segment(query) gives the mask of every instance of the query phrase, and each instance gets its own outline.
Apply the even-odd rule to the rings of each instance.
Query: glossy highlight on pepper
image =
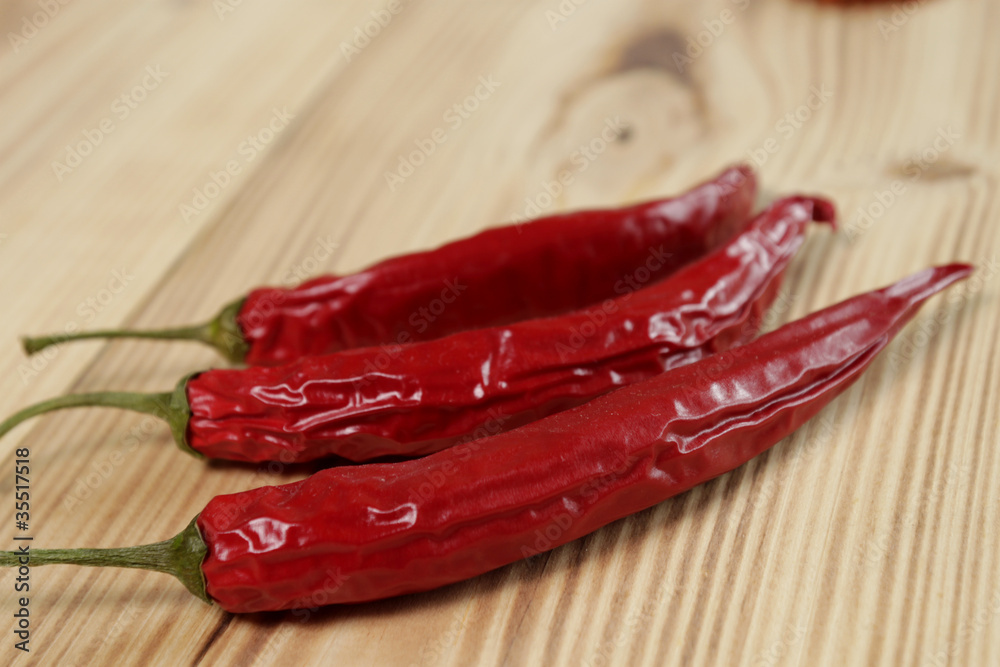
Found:
[[[300,360],[282,367],[211,370],[188,377],[170,396],[112,393],[60,397],[25,409],[0,424],[0,436],[25,419],[53,409],[91,405],[115,406],[157,414],[170,421],[177,443],[187,451],[214,458],[253,462],[271,460],[288,463],[335,455],[359,462],[385,456],[421,456],[467,439],[497,433],[581,403],[600,394],[751,339],[757,332],[757,322],[777,293],[783,271],[803,241],[806,225],[813,220],[833,222],[834,208],[827,200],[798,196],[778,200],[751,221],[741,234],[708,256],[659,283],[570,314],[463,332],[440,339],[388,349],[366,348]]]
[[[160,544],[120,549],[37,550],[31,556],[34,565],[61,563],[139,567],[174,573],[196,594],[232,612],[244,613],[366,601],[426,590],[463,580],[571,541],[733,469],[782,440],[853,383],[929,297],[970,274],[971,266],[958,264],[925,270],[886,288],[861,295],[784,326],[718,358],[712,357],[675,369],[523,427],[412,461],[326,469],[298,482],[215,497],[181,535]],[[17,553],[0,553],[0,566],[16,565]],[[536,543],[539,532],[550,538],[543,546]],[[199,572],[190,568],[200,558]]]
[[[496,227],[434,249],[391,258],[351,275],[318,277],[293,288],[260,288],[226,306],[215,318],[204,324],[159,331],[98,331],[27,338],[22,341],[28,355],[69,340],[128,337],[198,341],[211,345],[231,360],[252,365],[275,365],[350,348],[426,341],[460,331],[571,311],[614,296],[624,276],[653,259],[647,280],[657,281],[729,240],[750,216],[756,194],[756,177],[748,165],[728,168],[716,177],[674,198],[650,201],[622,208],[587,210],[549,216],[521,224]]]

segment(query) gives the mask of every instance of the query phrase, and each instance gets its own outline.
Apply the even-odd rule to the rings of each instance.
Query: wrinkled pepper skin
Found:
[[[188,380],[187,395],[191,411],[186,441],[196,451],[210,458],[250,461],[304,461],[334,454],[357,462],[388,455],[415,456],[437,451],[461,440],[510,429],[583,402],[598,395],[752,339],[762,315],[776,295],[785,268],[802,243],[810,220],[834,221],[833,205],[824,200],[800,196],[779,200],[754,219],[747,229],[727,244],[664,281],[571,314],[458,333],[448,337],[394,348],[366,348],[306,359],[283,367],[212,370]]]
[[[230,612],[252,612],[365,601],[430,589],[465,579],[564,544],[737,467],[786,437],[853,383],[927,298],[972,271],[968,265],[952,265],[923,271],[887,288],[846,301],[785,326],[742,347],[670,371],[526,426],[411,461],[325,469],[302,481],[215,497],[198,517],[197,526],[209,549],[201,566],[209,596]]]
[[[657,280],[731,239],[750,216],[756,193],[756,179],[750,167],[737,166],[677,197],[616,209],[579,211],[491,229],[433,250],[388,259],[352,275],[319,277],[294,288],[260,288],[248,294],[235,319],[248,347],[244,361],[249,365],[277,365],[308,356],[329,354],[343,349],[429,340],[464,330],[571,311],[623,293],[631,279]]]

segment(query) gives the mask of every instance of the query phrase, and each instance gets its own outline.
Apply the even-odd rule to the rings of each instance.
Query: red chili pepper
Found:
[[[30,551],[31,564],[66,563],[136,567],[173,573],[195,594],[232,612],[253,612],[365,601],[426,590],[463,580],[566,543],[735,468],[780,441],[853,383],[927,298],[971,272],[968,265],[952,265],[924,271],[886,288],[851,299],[795,322],[728,353],[724,367],[714,356],[668,372],[520,428],[407,462],[325,469],[302,481],[215,497],[181,535],[159,544],[128,548]],[[18,565],[18,553],[0,554],[0,566]]]
[[[499,327],[466,331],[445,338],[392,348],[366,348],[304,359],[282,367],[211,370],[183,380],[173,395],[96,394],[60,397],[23,410],[0,425],[0,437],[25,418],[50,410],[85,405],[110,405],[160,413],[172,426],[182,449],[215,458],[245,461],[306,461],[334,454],[357,462],[389,455],[415,456],[437,451],[473,434],[486,435],[511,428],[583,402],[598,395],[748,340],[756,333],[755,323],[776,295],[782,273],[803,240],[805,226],[812,220],[833,221],[834,207],[825,200],[793,196],[774,203],[731,242],[661,283],[574,313]]]
[[[642,275],[641,283],[659,279],[729,240],[749,217],[756,193],[756,179],[750,167],[738,166],[676,198],[652,201],[618,209],[590,210],[541,218],[530,223],[494,228],[433,250],[388,259],[352,275],[319,277],[294,288],[262,288],[227,306],[207,324],[162,331],[97,331],[23,339],[28,354],[68,340],[121,337],[197,340],[215,347],[233,361],[255,365],[274,365],[351,348],[429,340],[464,330],[567,312],[620,294],[634,270]]]

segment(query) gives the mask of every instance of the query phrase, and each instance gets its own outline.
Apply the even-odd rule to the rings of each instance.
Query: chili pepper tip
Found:
[[[975,266],[965,263],[953,263],[928,268],[913,274],[899,281],[887,289],[888,293],[898,295],[906,295],[916,301],[928,298],[952,284],[966,278],[973,273]]]
[[[813,207],[813,220],[817,222],[825,222],[830,224],[833,229],[837,229],[837,219],[836,207],[830,200],[819,197],[812,197]]]
[[[166,340],[190,340],[204,343],[216,349],[232,362],[241,363],[245,358],[249,348],[237,321],[240,310],[245,300],[241,299],[227,305],[213,318],[204,324],[160,330],[100,330],[37,336],[27,336],[20,338],[25,353],[30,356],[52,346],[76,340],[97,339],[132,338]]]

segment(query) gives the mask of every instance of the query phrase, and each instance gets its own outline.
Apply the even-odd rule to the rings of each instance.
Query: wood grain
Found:
[[[932,302],[860,381],[801,431],[737,471],[564,547],[440,591],[354,607],[238,618],[202,604],[162,574],[52,567],[32,571],[30,655],[16,651],[8,628],[1,650],[12,664],[689,665],[1000,665],[1000,370],[997,353],[1000,240],[1000,43],[991,37],[1000,9],[988,0],[931,0],[894,16],[894,6],[844,9],[791,0],[683,2],[409,2],[350,58],[342,50],[386,2],[69,2],[25,39],[43,4],[20,0],[0,7],[0,119],[0,297],[3,301],[0,412],[64,392],[106,389],[165,390],[187,371],[221,363],[208,351],[186,344],[80,343],[30,361],[18,351],[16,336],[66,327],[153,326],[198,321],[257,283],[287,283],[320,271],[348,272],[383,257],[427,247],[530,212],[615,204],[676,191],[736,160],[756,160],[767,191],[812,190],[835,198],[843,219],[839,234],[816,230],[788,276],[785,305],[775,312],[772,326],[935,263],[966,259],[983,266],[968,285]],[[178,453],[155,421],[117,411],[79,410],[39,419],[3,439],[0,498],[12,498],[14,447],[31,446],[32,531],[36,546],[112,546],[160,540],[179,531],[213,495],[303,477],[309,470],[271,470],[197,462]],[[388,184],[386,174],[438,127],[448,137],[402,183]],[[69,173],[56,167],[106,119],[114,126]],[[240,169],[196,215],[183,213],[232,160]],[[492,90],[457,126],[444,115],[485,81]],[[165,73],[125,115],[115,101],[146,81],[150,66]],[[250,158],[242,144],[277,115],[290,118]],[[579,156],[610,122],[625,130],[586,159]],[[573,181],[550,200],[545,187],[564,169]],[[0,575],[10,625],[14,574]],[[10,505],[4,502],[0,524],[14,526]]]

